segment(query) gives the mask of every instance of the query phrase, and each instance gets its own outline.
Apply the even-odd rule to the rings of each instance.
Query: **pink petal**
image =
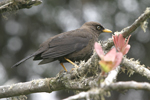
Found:
[[[114,48],[110,50],[104,57],[104,61],[110,61],[114,62],[115,60],[116,53],[116,49]]]
[[[112,35],[113,41],[115,45],[115,46],[117,50],[118,42],[118,36],[117,35],[113,35],[113,37]]]
[[[119,34],[118,43],[119,48],[122,49],[124,47],[125,43],[125,39],[122,34]]]
[[[112,38],[115,45],[116,43],[116,37],[113,35]]]
[[[113,67],[113,69],[117,67],[121,62],[123,57],[123,54],[120,52],[119,51],[116,55],[115,60]]]
[[[104,53],[101,46],[96,42],[95,43],[94,47],[95,49],[95,50],[100,58],[103,59],[104,55]]]
[[[127,45],[122,53],[123,53],[123,55],[127,54],[131,46],[129,45]]]

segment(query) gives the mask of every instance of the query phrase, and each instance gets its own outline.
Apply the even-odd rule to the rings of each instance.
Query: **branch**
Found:
[[[94,94],[94,96],[98,94],[102,94],[104,92],[100,89],[94,88],[96,89],[92,89],[86,92],[80,92],[79,94],[72,96],[71,96],[67,98],[62,100],[75,100],[82,99],[91,100],[90,97],[91,96],[93,96]]]
[[[90,89],[90,87],[96,86],[97,82],[96,83],[97,79],[96,77],[90,77],[85,79],[81,78],[83,79],[77,79],[71,80],[70,77],[71,74],[67,72],[65,72],[61,74],[60,73],[58,77],[50,78],[35,80],[28,82],[21,83],[10,85],[4,86],[0,86],[0,98],[16,96],[21,95],[26,95],[32,93],[43,92],[47,92],[49,93],[53,91],[68,89],[69,90],[76,90],[85,91]]]
[[[117,90],[131,89],[146,90],[150,91],[150,84],[146,82],[140,82],[130,81],[128,82],[122,82],[112,83],[102,88],[103,87],[97,88],[95,88],[90,90],[86,92],[80,92],[79,94],[72,96],[68,97],[68,98],[62,100],[74,100],[83,99],[90,100],[90,97],[96,97],[96,95],[101,95],[108,91]]]
[[[139,62],[140,61],[133,61],[133,59],[128,59],[124,57],[122,61],[121,65],[127,67],[125,68],[130,68],[131,69],[137,73],[138,73],[143,76],[147,78],[148,79],[150,79],[150,70],[145,67],[144,65],[140,65]]]
[[[104,82],[101,83],[101,86],[102,88],[111,84],[115,81],[116,81],[117,77],[118,74],[120,70],[120,66],[117,67],[117,68],[109,72],[109,73]]]
[[[15,96],[20,95],[32,93],[37,92],[43,92],[41,91],[45,92],[49,92],[49,88],[50,88],[48,85],[48,79],[41,79],[39,80],[34,80],[29,82],[14,84],[12,85],[0,86],[0,98]],[[51,81],[53,80],[55,79],[51,79]]]
[[[150,7],[147,7],[143,14],[141,14],[139,18],[136,20],[135,21],[131,26],[127,27],[121,31],[121,35],[122,33],[124,37],[127,37],[128,36],[140,26],[143,22],[149,18],[150,18]]]
[[[0,13],[8,12],[13,11],[14,11],[25,8],[32,8],[30,7],[35,6],[40,4],[43,2],[40,0],[6,0],[2,2],[0,2]]]
[[[129,81],[127,82],[119,82],[110,84],[106,89],[107,90],[112,90],[125,89],[135,89],[142,90],[146,90],[150,91],[150,84],[146,82],[137,82],[133,81]]]

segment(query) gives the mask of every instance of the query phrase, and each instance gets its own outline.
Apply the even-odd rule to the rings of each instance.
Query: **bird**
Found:
[[[98,41],[98,39],[99,35],[103,32],[107,33],[111,33],[112,31],[103,27],[100,23],[90,21],[92,22],[87,22],[83,24],[80,28],[70,31],[64,32],[49,38],[49,39],[40,45],[38,50],[18,62],[11,67],[16,67],[22,63],[30,58],[34,57],[33,61],[34,60],[41,60],[41,63],[40,61],[39,65],[49,63],[58,60],[66,72],[67,70],[63,64],[64,63],[69,62],[75,66],[77,64],[73,63],[76,61],[80,61],[82,60],[87,61],[93,53],[94,45],[94,43]]]

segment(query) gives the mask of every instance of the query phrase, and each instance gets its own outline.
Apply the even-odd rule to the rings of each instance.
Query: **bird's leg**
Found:
[[[64,57],[64,59],[71,63],[73,65],[78,68],[79,66],[75,64],[75,63],[68,59]]]
[[[63,64],[64,63],[60,63],[66,72],[67,72],[67,70]]]

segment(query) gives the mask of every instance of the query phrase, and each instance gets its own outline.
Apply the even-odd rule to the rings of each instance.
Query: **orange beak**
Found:
[[[103,32],[108,33],[112,33],[112,31],[108,29],[104,29]]]

